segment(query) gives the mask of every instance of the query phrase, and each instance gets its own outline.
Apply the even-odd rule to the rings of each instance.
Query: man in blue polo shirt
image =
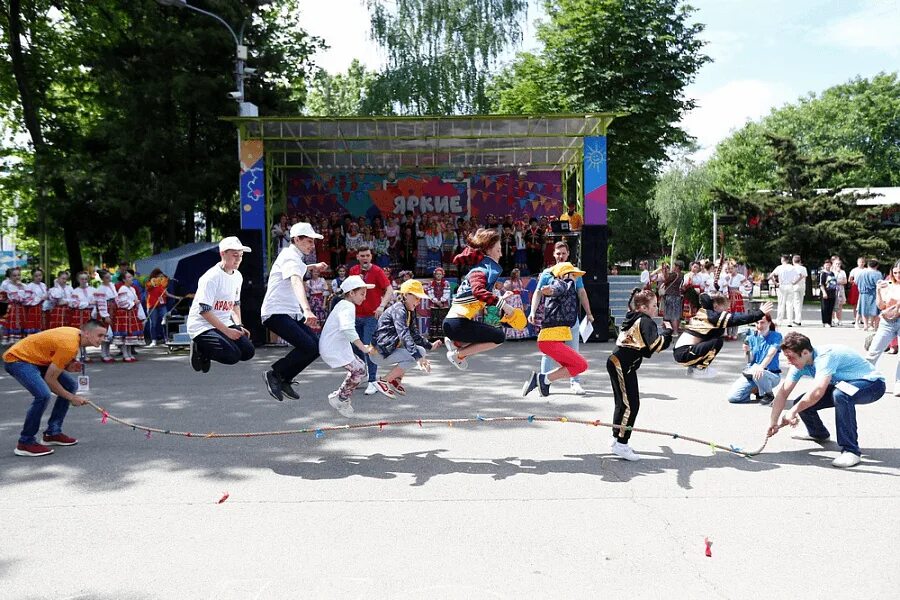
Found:
[[[793,367],[778,391],[772,407],[769,435],[773,435],[784,425],[796,426],[801,418],[809,433],[805,439],[822,442],[829,438],[829,433],[818,414],[818,410],[834,407],[837,432],[837,441],[843,453],[832,462],[833,466],[843,468],[852,467],[860,463],[856,415],[856,405],[872,403],[883,396],[886,389],[884,376],[873,368],[862,356],[850,348],[842,345],[824,345],[814,350],[808,337],[792,331],[783,340],[782,351],[786,359]],[[791,409],[783,417],[781,414],[788,396],[803,376],[814,378],[814,388],[808,395],[799,397]]]
[[[528,322],[535,325],[535,319],[538,308],[544,297],[541,290],[553,281],[552,267],[548,267],[541,273],[536,286],[532,295],[530,311]],[[576,292],[587,319],[593,323],[594,319],[582,278],[578,277],[576,281]],[[557,264],[569,261],[569,249],[567,244],[563,241],[555,243],[554,256]],[[572,338],[565,343],[578,352],[579,348],[579,323],[577,319],[571,330]],[[579,395],[586,394],[580,383],[580,376],[570,378],[570,388],[572,393]],[[554,361],[545,355],[542,359],[540,373],[545,375],[554,369]]]

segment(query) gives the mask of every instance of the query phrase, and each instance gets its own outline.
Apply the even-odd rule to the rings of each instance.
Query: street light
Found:
[[[186,8],[215,19],[229,31],[236,45],[235,62],[236,66],[235,73],[236,92],[229,93],[230,97],[238,102],[238,116],[258,117],[258,107],[250,102],[245,102],[245,92],[244,83],[247,77],[255,73],[255,69],[249,69],[244,66],[248,56],[248,48],[242,43],[244,28],[248,20],[245,20],[240,30],[240,34],[235,33],[234,29],[221,17],[213,13],[189,4],[186,0],[156,0],[159,5],[180,8]],[[268,4],[270,0],[261,0],[256,2],[257,7]]]

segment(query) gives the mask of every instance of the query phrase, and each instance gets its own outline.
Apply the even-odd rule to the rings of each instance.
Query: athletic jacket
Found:
[[[416,346],[421,346],[430,351],[433,345],[422,337],[418,330],[417,319],[414,311],[409,311],[401,300],[390,306],[379,318],[375,334],[373,338],[375,346],[383,357],[387,357],[398,348],[402,346],[417,360],[422,357]]]
[[[722,336],[727,328],[753,323],[762,319],[765,314],[755,308],[745,313],[733,313],[726,311],[717,311],[712,308],[712,302],[708,294],[700,294],[700,301],[701,309],[691,318],[684,331],[693,335],[704,341]]]
[[[541,324],[542,328],[558,327],[563,326],[571,328],[577,322],[578,312],[578,301],[575,281],[569,280],[555,279],[550,285],[552,289],[551,295],[544,298],[544,315]],[[535,293],[541,293],[536,288]]]
[[[620,362],[624,365],[629,365],[635,369],[639,367],[643,358],[650,358],[654,353],[658,353],[669,347],[672,341],[672,329],[665,329],[660,333],[656,324],[651,317],[643,313],[635,311],[629,311],[626,315],[621,327],[621,331],[616,341],[616,348],[613,353],[620,357]]]
[[[460,318],[473,319],[486,306],[497,305],[501,310],[505,302],[491,291],[500,275],[502,270],[499,264],[489,257],[485,256],[479,251],[468,247],[453,259],[455,264],[464,265],[477,263],[462,280],[453,299],[447,318]]]

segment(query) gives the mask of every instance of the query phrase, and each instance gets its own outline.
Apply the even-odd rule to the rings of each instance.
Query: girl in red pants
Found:
[[[545,298],[544,314],[541,331],[538,336],[538,347],[541,352],[556,361],[561,366],[546,374],[534,372],[523,387],[522,393],[523,397],[538,387],[541,396],[549,396],[550,385],[553,381],[574,377],[585,371],[588,365],[583,356],[564,342],[571,340],[571,329],[577,321],[578,311],[578,301],[575,283],[585,272],[577,269],[570,262],[562,262],[554,266],[551,272],[554,278],[550,284],[534,292],[541,293]]]

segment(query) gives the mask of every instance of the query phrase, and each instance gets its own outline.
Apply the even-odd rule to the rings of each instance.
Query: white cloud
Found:
[[[702,51],[712,58],[715,64],[721,64],[727,62],[732,58],[740,54],[743,50],[745,46],[744,40],[747,40],[747,35],[743,33],[725,30],[706,29],[700,37],[706,42]]]
[[[858,50],[875,50],[888,53],[895,56],[900,54],[900,2],[888,0],[867,2],[863,9],[843,17],[831,21],[823,27],[813,31],[814,40],[821,44],[831,45]]]
[[[681,124],[687,132],[696,137],[700,148],[693,156],[693,160],[705,160],[711,156],[717,143],[728,136],[731,131],[742,126],[749,120],[755,120],[767,114],[774,107],[779,106],[797,97],[797,93],[783,84],[753,79],[731,81],[706,93],[695,94],[698,106],[684,118]]]
[[[353,59],[358,59],[366,66],[373,69],[380,67],[384,61],[377,46],[370,38],[370,28],[369,13],[362,0],[308,0],[301,5],[301,24],[308,33],[323,38],[330,47],[327,51],[317,53],[314,57],[316,64],[333,74],[346,71]]]

